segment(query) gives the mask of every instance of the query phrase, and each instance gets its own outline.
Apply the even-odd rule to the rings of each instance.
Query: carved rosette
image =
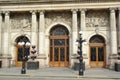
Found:
[[[30,25],[31,21],[31,16],[27,14],[20,14],[16,13],[11,16],[10,25],[12,30],[22,29],[25,30],[30,30],[31,24]]]
[[[108,27],[109,25],[109,13],[108,15],[107,11],[88,11],[86,17],[86,27]]]
[[[47,27],[56,22],[62,22],[70,26],[73,24],[71,24],[72,22],[72,18],[70,13],[68,12],[52,12],[54,13],[50,12],[48,13],[46,13],[45,26]]]

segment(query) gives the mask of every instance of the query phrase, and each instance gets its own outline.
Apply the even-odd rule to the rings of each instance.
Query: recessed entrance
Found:
[[[24,56],[28,56],[30,53],[29,54],[30,48],[30,46],[26,46],[23,50],[23,46],[19,46],[18,43],[18,42],[22,41],[26,42],[30,42],[28,38],[25,36],[21,36],[17,38],[16,41],[16,65],[17,67],[21,67],[22,65],[23,53],[24,51]]]
[[[97,35],[93,36],[90,40],[90,66],[93,67],[105,67],[106,61],[106,55],[105,51],[106,53],[105,41],[103,37],[99,35]]]
[[[50,32],[50,52],[49,56],[50,54],[49,59],[50,63],[49,61],[51,67],[67,67],[69,64],[69,40],[68,31],[64,26],[60,25],[53,27]]]

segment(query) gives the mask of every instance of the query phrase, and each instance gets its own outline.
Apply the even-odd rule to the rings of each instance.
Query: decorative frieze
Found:
[[[12,30],[20,29],[29,30],[30,30],[31,24],[31,16],[27,14],[22,14],[18,13],[20,14],[16,13],[11,15],[10,24]]]
[[[70,26],[73,24],[71,24],[72,22],[72,18],[70,13],[68,12],[62,11],[64,12],[51,12],[53,13],[50,12],[46,13],[45,24],[45,26],[48,26],[56,22],[62,22]]]
[[[99,27],[97,26],[102,27],[108,27],[109,25],[109,13],[108,15],[107,11],[88,11],[86,17],[86,27]]]

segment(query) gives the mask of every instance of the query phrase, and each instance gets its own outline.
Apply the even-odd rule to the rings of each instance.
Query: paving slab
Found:
[[[19,76],[34,77],[62,77],[67,78],[67,77],[71,78],[69,77],[74,78],[79,78],[79,77],[83,78],[87,78],[91,79],[89,78],[100,79],[120,79],[120,72],[116,72],[116,71],[103,68],[91,68],[87,69],[84,71],[84,75],[83,76],[79,76],[78,73],[79,72],[69,68],[41,68],[33,70],[27,69],[26,70],[26,74],[21,74],[21,68],[19,67],[20,68],[16,67],[11,67],[13,68],[0,68],[0,76]]]

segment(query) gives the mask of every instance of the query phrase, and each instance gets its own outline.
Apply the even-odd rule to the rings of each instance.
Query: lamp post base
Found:
[[[22,68],[21,70],[21,74],[26,74],[26,69]]]
[[[79,75],[82,76],[84,75],[83,69],[80,69],[79,71]]]
[[[85,63],[81,62],[79,64],[79,75],[83,76],[84,74],[84,64]]]

